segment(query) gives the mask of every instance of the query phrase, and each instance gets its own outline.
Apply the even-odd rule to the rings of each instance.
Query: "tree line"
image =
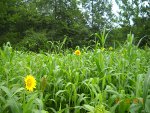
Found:
[[[116,42],[124,42],[128,33],[133,33],[135,38],[135,43],[137,43],[142,37],[141,46],[146,45],[150,46],[150,14],[149,9],[150,3],[146,0],[115,0],[115,1],[119,8],[118,16],[115,15],[112,10],[112,0],[1,0],[0,3],[0,46],[9,41],[14,47],[19,48],[21,47],[28,50],[38,51],[40,47],[40,49],[45,49],[49,48],[50,42],[63,42],[65,38],[65,46],[69,48],[73,48],[77,46],[81,46],[81,47],[93,45],[95,38],[92,34],[96,33],[100,33],[104,28],[110,32],[108,36],[108,45],[112,45]]]

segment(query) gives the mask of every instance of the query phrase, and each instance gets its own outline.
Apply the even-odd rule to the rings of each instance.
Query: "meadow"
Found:
[[[11,47],[12,46],[8,43],[2,48],[0,50],[0,113],[150,113],[150,91],[149,93],[150,85],[150,48],[146,47],[144,49],[140,49],[137,45],[133,45],[133,37],[130,33],[127,38],[125,44],[117,48],[108,47],[104,48],[104,44],[105,40],[101,40],[103,46],[96,45],[95,49],[82,48],[78,48],[74,50],[65,50],[60,52],[40,53],[17,51]],[[29,77],[31,81],[28,82]],[[32,87],[30,87],[32,83]]]

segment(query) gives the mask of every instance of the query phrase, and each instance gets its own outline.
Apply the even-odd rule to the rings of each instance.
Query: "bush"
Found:
[[[27,50],[37,52],[41,50],[45,51],[46,49],[47,51],[48,47],[47,43],[48,41],[46,37],[44,32],[40,33],[42,32],[38,32],[38,33],[32,30],[28,30],[24,33],[26,34],[23,40],[19,42],[16,46],[16,48],[20,50],[20,49],[23,50]]]
[[[19,39],[18,41],[19,38],[17,38],[21,36],[20,35],[18,32],[8,32],[0,36],[0,45],[2,46],[4,43],[9,42],[13,45],[14,44],[16,44],[16,40],[18,43]]]

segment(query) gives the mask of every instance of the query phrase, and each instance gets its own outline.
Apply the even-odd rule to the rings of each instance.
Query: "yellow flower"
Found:
[[[111,47],[109,47],[110,52],[112,50],[114,49]]]
[[[81,55],[81,54],[80,50],[77,50],[73,53],[76,55]]]
[[[33,88],[36,88],[36,82],[35,78],[31,75],[27,75],[24,80],[25,81],[26,89],[30,91],[33,91]]]

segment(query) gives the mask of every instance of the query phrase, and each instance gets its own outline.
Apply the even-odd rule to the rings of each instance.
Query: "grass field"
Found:
[[[34,53],[30,52],[16,51],[8,44],[0,49],[0,113],[150,113],[150,71],[148,71],[150,68],[150,48],[140,49],[136,46],[132,44],[132,41],[128,39],[126,43],[120,47],[116,49],[112,48],[102,48],[98,47],[92,50],[89,50],[85,48],[79,49],[78,53],[75,53],[74,51],[66,50],[60,53]],[[29,88],[27,86],[27,75],[31,75],[32,78],[28,85],[30,86],[34,80],[33,87]]]

